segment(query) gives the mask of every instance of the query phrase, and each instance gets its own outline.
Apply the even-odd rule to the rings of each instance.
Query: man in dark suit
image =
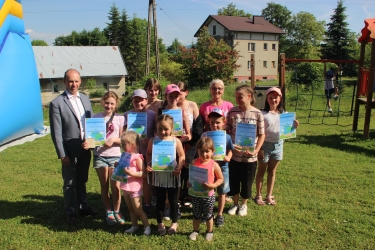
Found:
[[[90,100],[86,95],[79,93],[79,89],[81,82],[80,73],[74,69],[68,69],[64,75],[64,82],[66,89],[63,93],[54,99],[50,104],[49,113],[51,133],[52,138],[58,157],[61,161],[62,165],[63,188],[65,208],[67,215],[67,222],[71,225],[76,224],[76,212],[78,206],[80,216],[94,216],[98,214],[89,207],[87,203],[86,192],[86,183],[88,179],[88,174],[91,157],[91,151],[82,149],[82,142],[84,141],[85,123],[85,118],[91,118],[93,112]]]

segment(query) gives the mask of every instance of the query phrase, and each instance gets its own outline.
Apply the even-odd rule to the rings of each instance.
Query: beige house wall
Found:
[[[40,79],[41,95],[43,105],[48,105],[52,100],[65,91],[65,87],[63,79]],[[102,87],[107,86],[107,90],[114,91],[120,97],[125,91],[125,76],[119,76],[117,77],[91,77],[96,79],[97,87]],[[90,78],[82,78],[82,82],[81,84],[80,91],[88,94],[88,92],[85,88],[86,81]],[[58,86],[58,92],[54,92],[53,85],[51,81]]]

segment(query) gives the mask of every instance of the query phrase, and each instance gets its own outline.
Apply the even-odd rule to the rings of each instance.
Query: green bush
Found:
[[[100,98],[108,91],[104,88],[96,88],[96,89],[92,91],[92,90],[90,91],[89,96],[91,98]]]

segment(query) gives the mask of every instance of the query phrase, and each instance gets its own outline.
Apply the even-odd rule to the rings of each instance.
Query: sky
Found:
[[[100,28],[101,30],[107,26],[108,18],[108,13],[113,3],[120,11],[125,8],[129,17],[136,16],[147,20],[148,16],[148,0],[22,0],[23,12],[23,17],[26,32],[29,33],[31,40],[38,39],[46,41],[49,45],[53,45],[54,39],[59,36],[69,34],[74,30],[78,32],[84,29],[88,30],[92,30],[96,27]],[[155,0],[157,5],[156,9],[158,36],[162,38],[165,45],[169,46],[176,37],[183,44],[188,45],[196,41],[194,35],[199,28],[209,15],[216,15],[218,10],[223,7],[227,7],[229,3],[234,3],[237,9],[241,9],[248,13],[255,15],[261,15],[262,9],[266,8],[270,0],[231,0],[227,1],[223,0]],[[337,0],[274,0],[274,2],[283,5],[294,14],[303,11],[308,12],[314,15],[318,21],[325,21],[328,23],[333,12],[337,5]],[[374,0],[345,0],[347,20],[350,30],[357,33],[364,27],[364,19],[375,17],[375,7]]]

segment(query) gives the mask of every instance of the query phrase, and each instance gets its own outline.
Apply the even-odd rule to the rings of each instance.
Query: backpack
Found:
[[[326,73],[326,77],[331,78],[335,77],[334,76],[334,72],[332,70],[328,70]]]

